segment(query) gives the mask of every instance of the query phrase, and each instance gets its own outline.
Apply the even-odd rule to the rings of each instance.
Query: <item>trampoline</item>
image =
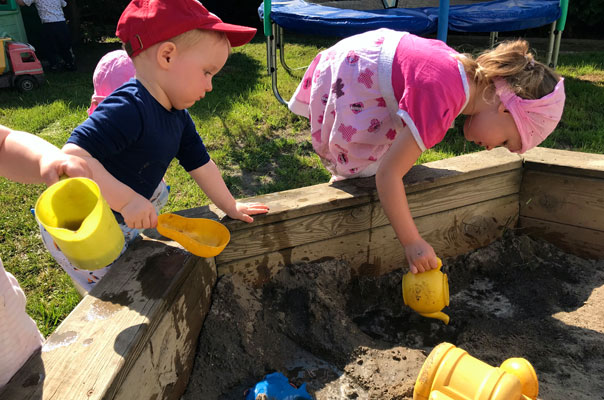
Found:
[[[568,7],[568,0],[404,0],[283,0],[273,1],[267,0],[258,7],[259,16],[264,20],[264,32],[267,39],[267,62],[268,72],[272,78],[273,92],[281,103],[286,104],[278,92],[276,52],[279,50],[281,64],[290,74],[293,70],[286,64],[284,56],[284,29],[301,34],[313,34],[325,36],[345,37],[383,27],[423,35],[437,33],[437,38],[446,42],[448,30],[460,32],[491,32],[491,47],[496,42],[498,32],[523,30],[551,24],[550,37],[546,63],[552,67],[556,66],[562,32],[565,24]]]

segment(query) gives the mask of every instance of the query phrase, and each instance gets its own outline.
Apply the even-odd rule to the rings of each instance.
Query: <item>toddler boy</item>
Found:
[[[167,191],[162,179],[170,163],[175,157],[215,205],[232,218],[252,223],[251,215],[268,212],[268,206],[258,203],[239,203],[233,198],[198,134],[187,109],[212,90],[212,79],[224,66],[232,47],[244,45],[253,38],[257,29],[224,23],[196,0],[132,0],[119,19],[116,33],[132,60],[136,70],[136,79],[128,82],[103,100],[87,120],[75,129],[63,149],[66,153],[80,156],[88,162],[105,199],[115,212],[126,237],[126,243],[142,229],[157,227],[157,212],[167,200]],[[93,271],[82,271],[75,268],[66,260],[61,260],[54,246],[47,246],[53,255],[74,280],[88,290],[107,272],[108,267]]]

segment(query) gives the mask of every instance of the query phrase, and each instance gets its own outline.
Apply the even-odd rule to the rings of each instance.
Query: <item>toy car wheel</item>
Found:
[[[36,88],[37,84],[36,80],[32,77],[28,76],[21,76],[23,77],[19,77],[16,81],[16,87],[22,92],[27,92],[32,90]]]

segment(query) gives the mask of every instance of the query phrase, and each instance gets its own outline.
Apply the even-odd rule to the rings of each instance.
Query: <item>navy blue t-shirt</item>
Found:
[[[176,157],[186,171],[191,171],[206,164],[210,157],[201,139],[187,110],[166,110],[147,90],[138,80],[132,79],[102,101],[90,117],[74,130],[67,142],[79,146],[100,162],[111,175],[143,196],[149,199],[160,182],[172,160]]]

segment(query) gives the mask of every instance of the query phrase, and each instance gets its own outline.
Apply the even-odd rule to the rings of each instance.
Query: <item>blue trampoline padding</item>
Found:
[[[348,36],[383,27],[403,31],[407,31],[419,35],[435,32],[438,25],[439,7],[382,9],[378,10],[354,10],[329,7],[300,0],[283,0],[272,2],[271,19],[280,26],[296,32],[329,36]],[[450,5],[448,29],[463,32],[500,32],[527,29],[546,25],[558,19],[561,13],[559,0],[497,0],[467,5]],[[264,12],[262,3],[258,10],[261,19]]]
[[[420,9],[406,9],[352,10],[329,7],[300,0],[282,0],[272,2],[271,19],[280,26],[289,30],[306,34],[314,34],[326,36],[348,36],[380,28],[387,28],[419,34],[435,33],[437,16],[432,16]],[[262,20],[264,12],[263,4],[257,10]]]
[[[448,26],[450,30],[464,32],[499,32],[521,30],[543,26],[558,20],[561,12],[559,0],[496,0],[488,2],[463,5],[454,5],[450,6]],[[437,18],[439,9],[435,7],[421,8],[424,12]]]

